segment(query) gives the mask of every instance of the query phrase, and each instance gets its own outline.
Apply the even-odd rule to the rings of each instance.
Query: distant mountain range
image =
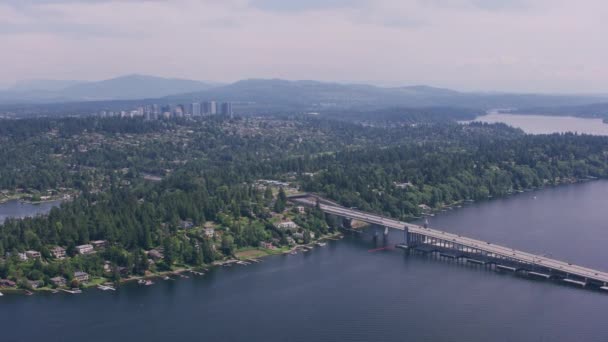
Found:
[[[561,106],[559,107],[540,107],[522,108],[512,112],[519,114],[539,114],[557,116],[573,116],[593,118],[597,118],[608,119],[608,103],[594,103],[590,104]]]
[[[218,84],[184,79],[164,78],[152,76],[134,74],[101,81],[69,81],[47,80],[35,80],[18,82],[14,87],[4,91],[0,91],[0,103],[45,103],[111,100],[122,100],[152,98],[157,98],[175,94],[205,90],[219,85]]]
[[[411,86],[386,88],[369,85],[332,83],[313,81],[289,81],[277,79],[250,79],[202,91],[170,96],[163,100],[173,102],[215,99],[221,101],[229,101],[271,106],[295,107],[310,110],[327,110],[344,108],[373,109],[399,106],[416,107],[452,107],[475,108],[516,108],[540,106],[580,105],[608,101],[608,96],[578,96],[530,94],[490,93],[470,93],[426,86]]]
[[[225,85],[184,79],[172,79],[141,75],[129,75],[108,80],[93,82],[69,81],[35,81],[23,82],[8,90],[0,92],[0,104],[31,104],[75,102],[102,107],[99,102],[108,101],[125,101],[138,100],[133,103],[186,103],[209,100],[230,101],[243,111],[324,111],[352,109],[361,110],[374,110],[393,107],[452,107],[481,109],[577,106],[604,102],[608,102],[608,96],[582,95],[559,95],[463,92],[426,86],[383,87],[361,84],[348,84],[312,81],[292,81],[277,79],[248,79]]]

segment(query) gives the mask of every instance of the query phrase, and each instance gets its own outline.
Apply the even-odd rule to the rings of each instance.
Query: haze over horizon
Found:
[[[252,78],[308,79],[313,80],[384,85],[427,85],[465,91],[495,91],[559,93],[608,93],[608,69],[604,65],[608,52],[602,33],[606,32],[606,24],[602,21],[608,14],[608,3],[598,0],[589,0],[575,3],[563,0],[516,0],[507,2],[496,0],[327,0],[225,0],[221,1],[165,0],[5,0],[0,6],[0,43],[8,53],[0,55],[0,64],[7,66],[0,77],[0,85],[6,86],[23,79],[98,80],[134,73],[168,77],[223,82]]]

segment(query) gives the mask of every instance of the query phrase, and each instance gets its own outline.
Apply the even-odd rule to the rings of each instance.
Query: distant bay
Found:
[[[7,218],[21,218],[35,216],[39,214],[45,214],[49,212],[52,208],[60,205],[62,201],[51,201],[39,203],[32,203],[24,202],[17,200],[13,200],[0,204],[0,224],[4,223]]]
[[[546,134],[571,132],[581,134],[585,134],[603,136],[608,136],[608,124],[604,123],[601,119],[573,117],[569,116],[560,116],[509,114],[491,112],[489,114],[477,117],[473,121],[488,123],[504,123],[510,126],[522,129],[525,133],[532,134]],[[465,123],[472,122],[467,120]]]

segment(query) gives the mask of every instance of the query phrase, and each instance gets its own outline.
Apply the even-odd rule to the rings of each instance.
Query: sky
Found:
[[[601,0],[233,0],[0,0],[0,85],[8,85],[22,79],[62,79],[97,80],[135,73],[224,82],[253,78],[309,79],[325,81],[368,83],[391,86],[422,84],[463,90],[490,91],[583,93],[608,93],[608,1]]]

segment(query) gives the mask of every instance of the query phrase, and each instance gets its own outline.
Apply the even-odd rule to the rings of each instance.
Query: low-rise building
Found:
[[[214,237],[215,233],[215,232],[214,228],[205,228],[204,230],[204,234],[205,236],[210,238]]]
[[[95,248],[93,249],[98,249],[105,248],[107,245],[107,241],[105,240],[94,240],[96,241],[91,241],[91,243],[90,244]]]
[[[15,287],[16,285],[17,284],[13,281],[6,279],[0,279],[0,287]]]
[[[419,208],[424,211],[430,211],[432,208],[429,206],[425,204],[422,204],[418,205]]]
[[[74,273],[74,279],[75,279],[82,283],[82,282],[86,282],[89,280],[89,276],[88,273],[80,271],[78,271]]]
[[[37,289],[39,287],[43,285],[43,282],[38,280],[27,280],[27,284],[33,289]]]
[[[276,247],[270,242],[260,242],[260,246],[261,248],[270,249],[275,249]]]
[[[164,256],[163,255],[161,252],[155,249],[148,251],[148,253],[147,253],[149,257],[155,260],[158,260],[163,259]]]
[[[58,259],[62,259],[66,257],[66,249],[62,247],[58,246],[56,246],[50,250],[50,252],[53,256],[54,258]]]
[[[297,224],[296,224],[292,221],[283,221],[285,222],[281,222],[276,225],[279,229],[293,230],[298,228]]]
[[[403,182],[399,183],[397,182],[393,182],[393,185],[397,188],[402,189],[406,189],[415,186],[410,182]]]
[[[76,249],[78,253],[83,255],[88,254],[90,254],[94,252],[94,248],[93,245],[89,244],[84,244],[86,245],[82,245],[76,246]]]
[[[66,286],[67,282],[65,278],[60,276],[58,276],[50,279],[51,282],[57,287],[61,287]]]
[[[25,253],[19,253],[21,252],[17,253],[18,257],[19,260],[22,261],[27,261],[28,259],[27,254]]]
[[[194,225],[192,221],[190,220],[184,220],[180,222],[179,225],[181,229],[191,229]]]
[[[32,259],[39,258],[41,257],[41,253],[37,251],[31,250],[25,252],[27,257],[27,258]]]
[[[296,209],[299,214],[305,214],[305,207],[303,206],[296,206]]]

